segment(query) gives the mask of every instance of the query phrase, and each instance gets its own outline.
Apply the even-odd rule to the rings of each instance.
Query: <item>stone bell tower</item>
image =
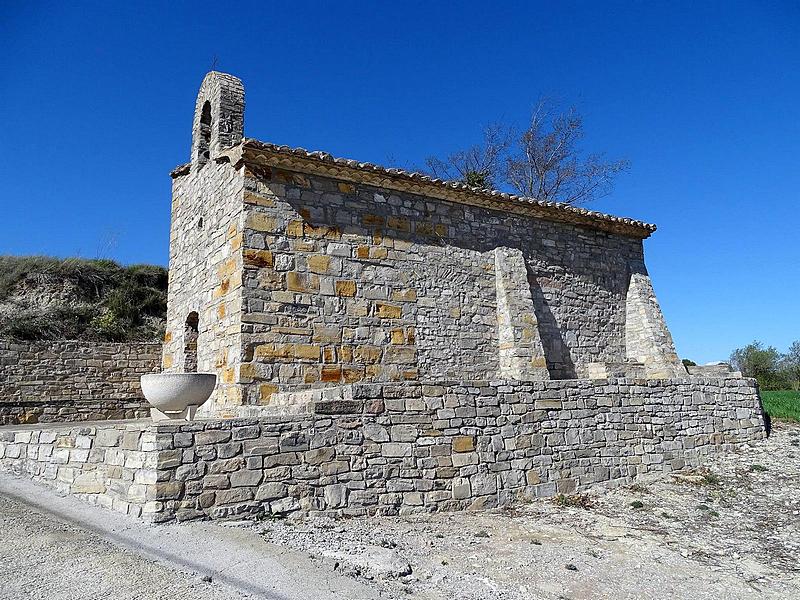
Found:
[[[209,405],[235,405],[241,403],[235,384],[236,367],[241,356],[241,299],[242,180],[240,175],[223,155],[226,150],[241,143],[243,137],[244,91],[242,81],[231,75],[213,71],[205,76],[197,96],[193,120],[190,162],[173,170],[167,323],[162,366],[166,371],[181,372],[188,371],[211,372],[218,374],[218,385]]]

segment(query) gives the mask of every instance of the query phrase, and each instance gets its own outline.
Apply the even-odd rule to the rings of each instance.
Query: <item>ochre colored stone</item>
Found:
[[[320,370],[318,366],[314,365],[309,365],[304,368],[303,375],[304,379],[304,383],[317,383],[320,379]]]
[[[226,294],[227,294],[230,289],[230,279],[223,279],[221,283],[218,287],[213,290],[212,297],[216,299]]]
[[[355,193],[355,186],[349,183],[339,182],[337,187],[340,192],[347,194],[351,194]]]
[[[402,307],[378,302],[375,305],[375,315],[380,318],[386,318],[397,319],[402,316]]]
[[[347,297],[351,297],[355,296],[356,292],[356,285],[355,281],[349,280],[341,280],[335,282],[335,288],[337,296]]]
[[[235,370],[232,368],[227,368],[222,370],[222,383],[234,383],[235,379]]]
[[[385,222],[384,218],[382,216],[371,214],[364,214],[362,217],[362,224],[367,227],[383,227]]]
[[[236,257],[231,257],[219,264],[217,270],[218,276],[221,278],[227,277],[231,275],[236,271],[237,266]]]
[[[222,319],[225,317],[226,313],[226,307],[224,303],[220,303],[217,307],[217,315],[218,319]]]
[[[359,246],[356,250],[356,257],[360,259],[365,259],[369,258],[370,248],[369,246]]]
[[[239,368],[239,374],[241,379],[253,379],[257,377],[257,369],[255,364],[251,363],[242,363]]]
[[[365,369],[362,367],[344,367],[342,370],[342,376],[345,383],[353,383],[359,381],[363,379],[365,374]]]
[[[325,225],[319,226],[314,226],[306,223],[304,230],[304,235],[309,238],[316,239],[320,239],[322,238],[334,240],[338,239],[342,236],[338,227]]]
[[[458,453],[469,452],[473,451],[475,448],[475,441],[473,436],[457,436],[453,438],[452,447],[453,451]]]
[[[278,226],[276,218],[270,216],[266,214],[258,212],[249,212],[247,220],[247,227],[252,230],[273,233],[278,233]]]
[[[331,262],[331,257],[326,255],[314,255],[307,258],[309,270],[314,273],[318,273],[322,274],[327,273]]]
[[[304,222],[301,220],[293,220],[287,224],[286,231],[286,235],[290,237],[297,237],[299,238],[303,236]]]
[[[170,331],[166,331],[164,335],[163,341],[166,343],[168,343],[172,341],[172,334]]]
[[[251,249],[244,249],[243,256],[244,265],[262,268],[272,268],[274,265],[274,259],[272,251]]]
[[[432,223],[426,222],[417,222],[415,225],[415,230],[417,234],[422,235],[432,235],[434,230]]]
[[[330,346],[325,346],[322,351],[322,358],[323,362],[328,364],[336,362],[336,355],[335,348]]]
[[[396,344],[400,345],[405,343],[405,337],[403,329],[392,329],[390,332],[390,344]]]
[[[259,385],[259,403],[263,405],[269,404],[270,401],[274,393],[278,392],[278,386],[270,383],[267,383]]]
[[[163,367],[164,369],[168,369],[172,367],[174,362],[174,359],[172,354],[165,354],[162,361]]]
[[[402,217],[394,216],[390,216],[387,221],[387,226],[392,229],[395,229],[400,231],[409,232],[411,227],[409,219]]]
[[[289,291],[308,292],[315,292],[319,291],[319,280],[318,276],[301,273],[295,271],[291,271],[286,274],[286,287]]]
[[[323,365],[321,372],[321,381],[326,382],[338,382],[341,378],[342,374],[342,370],[341,365]]]
[[[381,260],[387,258],[388,254],[387,248],[380,246],[374,246],[370,248],[369,257],[372,259],[376,259]]]

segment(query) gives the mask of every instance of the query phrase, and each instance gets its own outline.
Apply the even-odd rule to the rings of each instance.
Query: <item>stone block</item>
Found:
[[[378,302],[375,305],[375,316],[387,319],[398,319],[402,317],[402,306],[394,305]]]
[[[472,436],[457,436],[453,438],[452,445],[453,452],[461,453],[468,452],[472,452],[475,448],[475,438]]]
[[[272,514],[284,514],[296,511],[300,509],[300,504],[297,498],[291,497],[285,497],[270,503],[269,509]]]
[[[106,492],[105,478],[100,471],[92,471],[76,476],[72,482],[70,492],[76,494],[101,494]]]
[[[333,485],[329,485],[324,488],[324,498],[326,505],[330,508],[341,508],[346,506],[349,492],[347,486],[343,484],[335,484]]]
[[[263,474],[261,471],[242,470],[236,471],[230,474],[230,483],[232,487],[248,487],[257,486],[263,478]]]
[[[468,499],[472,496],[470,480],[466,478],[454,478],[452,485],[452,497],[456,500],[463,500]]]
[[[171,500],[180,498],[183,492],[184,483],[180,481],[173,481],[171,482],[160,482],[155,484],[155,500]]]
[[[260,486],[259,487],[256,492],[255,499],[259,501],[268,501],[284,497],[287,492],[286,484],[275,482],[273,483],[265,483]]]
[[[96,436],[95,445],[99,447],[115,447],[119,445],[122,434],[118,429],[99,429]]]
[[[195,433],[195,445],[200,446],[220,443],[222,442],[226,442],[231,438],[231,434],[230,430],[206,430]]]
[[[215,493],[215,506],[225,505],[246,502],[254,499],[254,491],[247,487],[240,487],[222,490],[217,490]]]
[[[412,444],[408,443],[399,443],[389,442],[381,445],[381,454],[386,457],[394,458],[401,457],[407,457],[412,455]]]
[[[182,464],[183,456],[183,451],[180,449],[176,449],[172,450],[163,450],[158,452],[157,459],[157,468],[162,469],[169,469],[177,467]]]
[[[333,459],[335,455],[335,449],[331,447],[325,447],[306,451],[304,455],[305,462],[310,465],[320,465]]]

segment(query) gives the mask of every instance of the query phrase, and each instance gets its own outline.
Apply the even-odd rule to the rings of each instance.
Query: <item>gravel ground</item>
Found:
[[[255,526],[267,541],[307,552],[322,567],[368,582],[388,598],[527,600],[537,598],[557,599],[728,598],[800,598],[800,426],[777,423],[768,442],[709,459],[703,468],[604,493],[570,498],[561,504],[545,499],[508,511],[418,515],[399,518],[313,519],[269,522]]]
[[[378,600],[379,592],[364,583],[316,566],[306,553],[272,545],[250,527],[208,522],[195,522],[178,525],[153,525],[131,517],[86,504],[73,497],[63,497],[28,480],[4,476],[0,477],[0,600],[20,599],[143,600],[163,599],[232,600],[251,598],[271,600]]]
[[[216,582],[206,582],[199,576],[183,572],[147,559],[134,552],[120,548],[81,528],[65,523],[13,500],[0,496],[0,600],[39,599],[90,600],[99,599],[138,600],[188,598],[200,600],[231,600],[249,597]]]
[[[777,424],[767,442],[709,459],[702,468],[604,493],[571,497],[559,502],[544,499],[509,510],[434,514],[387,518],[277,520],[257,523],[199,523],[155,527],[65,498],[25,481],[5,481],[0,499],[0,599],[101,599],[106,600],[284,598],[417,598],[425,600],[648,599],[686,598],[703,599],[800,598],[800,425]],[[213,575],[210,581],[197,573],[197,568]]]

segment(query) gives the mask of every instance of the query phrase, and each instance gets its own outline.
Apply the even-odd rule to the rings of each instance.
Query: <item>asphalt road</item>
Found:
[[[318,568],[304,554],[272,546],[248,529],[221,526],[209,523],[154,526],[56,494],[27,481],[0,475],[0,599],[119,600],[181,599],[204,600],[237,600],[243,598],[261,598],[273,600],[373,599],[376,593],[355,581]]]

